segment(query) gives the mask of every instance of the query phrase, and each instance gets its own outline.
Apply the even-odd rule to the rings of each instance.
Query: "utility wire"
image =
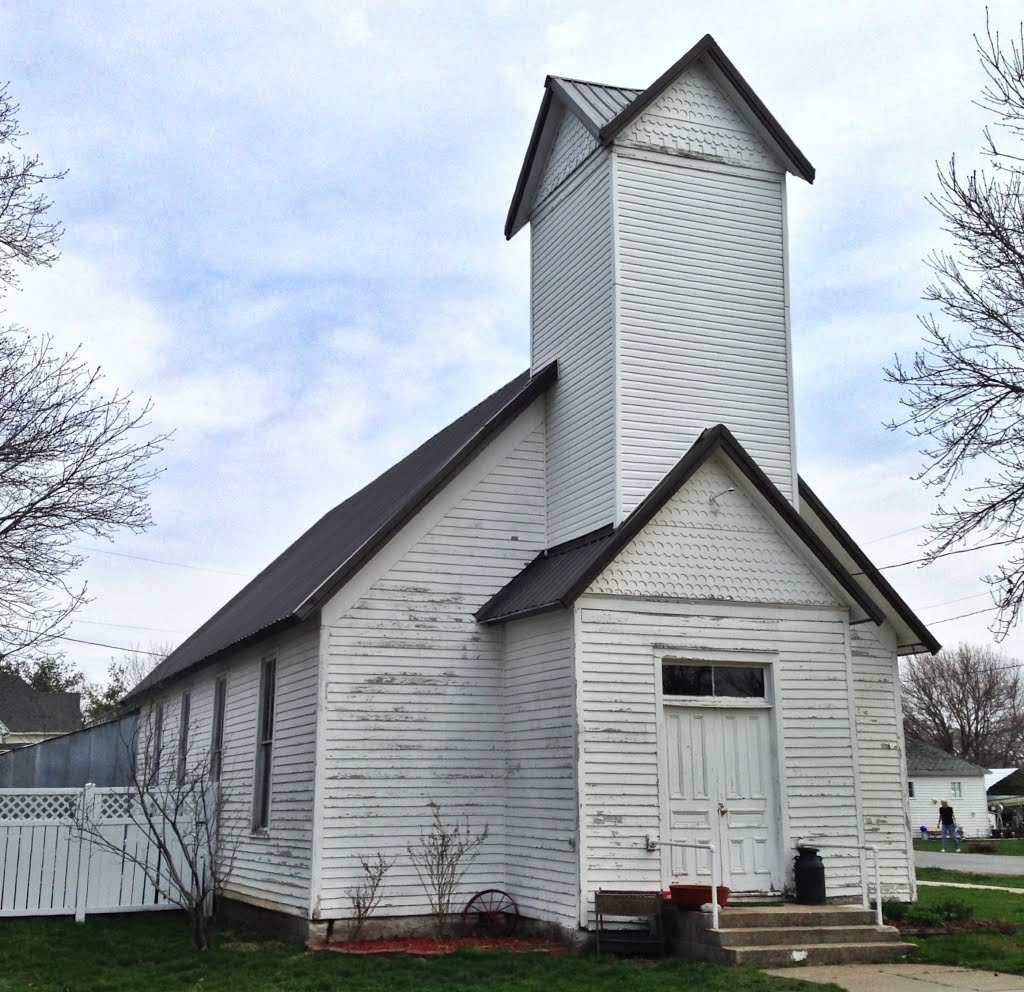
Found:
[[[102,549],[71,545],[77,550],[91,553],[95,553],[158,564],[165,566],[204,571],[218,574],[242,577],[249,577],[244,573],[240,573],[233,571],[192,564],[156,559],[144,556],[130,554]]]
[[[180,629],[164,628],[157,628],[146,626],[121,624],[109,622],[74,619],[71,624],[95,625],[99,626],[159,633],[186,634],[189,632]]]
[[[925,524],[919,524],[878,538],[863,542],[863,546],[881,542],[897,536],[900,536],[925,527]]]
[[[971,552],[991,547],[1020,543],[1018,539],[1008,539],[990,542],[972,547],[952,550],[939,553],[932,556],[927,556],[892,564],[877,567],[879,571],[898,568],[908,565],[934,561],[939,558]],[[852,576],[864,576],[866,572],[853,572]]]
[[[149,651],[133,647],[121,646],[98,642],[75,638],[65,635],[53,635],[57,639],[90,646],[94,646],[133,653],[143,654],[161,658],[165,657],[162,652]]]

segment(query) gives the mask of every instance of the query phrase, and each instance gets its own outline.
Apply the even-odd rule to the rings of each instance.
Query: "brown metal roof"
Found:
[[[718,425],[705,430],[683,458],[617,528],[603,530],[541,553],[475,614],[477,621],[485,624],[512,620],[568,606],[585,591],[614,558],[640,531],[675,492],[716,452],[721,451],[733,462],[857,605],[878,625],[886,616],[811,529],[725,426]]]
[[[524,372],[421,445],[397,464],[321,518],[173,652],[125,698],[130,699],[232,649],[300,622],[315,613],[371,556],[510,421],[553,383],[558,375],[555,362],[534,375]]]

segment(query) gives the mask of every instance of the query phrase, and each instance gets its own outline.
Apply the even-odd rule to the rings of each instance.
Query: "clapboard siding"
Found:
[[[581,643],[578,649],[582,695],[585,878],[589,903],[598,887],[646,887],[662,885],[660,856],[644,850],[645,835],[657,836],[661,829],[656,698],[656,650],[686,650],[691,657],[706,651],[775,652],[775,721],[781,720],[786,795],[784,833],[793,845],[800,836],[856,845],[857,819],[846,673],[845,623],[840,611],[745,605],[648,603],[588,596],[580,604]],[[857,854],[837,851],[829,854],[829,892],[835,895],[855,895],[860,888]],[[791,882],[793,850],[783,854],[783,868]]]
[[[319,641],[318,623],[313,621],[236,654],[188,679],[175,683],[156,698],[165,701],[163,761],[169,769],[177,759],[181,696],[184,690],[191,692],[189,749],[194,759],[204,758],[210,745],[215,679],[227,677],[222,783],[225,800],[223,850],[231,859],[231,869],[226,881],[225,895],[295,915],[309,914]],[[254,833],[251,828],[255,765],[257,717],[261,660],[273,654],[277,660],[277,683],[272,758],[270,825],[266,832]]]
[[[802,554],[798,554],[719,457],[702,466],[594,582],[578,604],[577,662],[581,704],[584,883],[588,903],[597,888],[661,886],[661,855],[646,851],[643,838],[662,831],[657,688],[659,658],[676,650],[691,658],[711,655],[717,660],[739,651],[772,665],[773,717],[779,742],[781,872],[791,885],[793,847],[801,837],[838,845],[858,844],[858,801],[849,686],[849,612]],[[828,851],[828,886],[831,895],[857,895],[860,887],[860,856],[855,850]]]
[[[348,917],[351,908],[348,890],[361,880],[358,856],[379,850],[397,861],[385,880],[380,916],[427,913],[427,900],[406,849],[430,823],[429,801],[439,803],[445,822],[467,824],[475,832],[487,825],[490,836],[466,877],[459,898],[483,888],[503,887],[505,871],[505,793],[506,765],[502,662],[503,631],[476,625],[471,615],[545,546],[544,422],[536,415],[509,443],[508,454],[463,495],[451,504],[420,537],[396,536],[410,543],[369,587],[337,616],[325,609],[327,665],[322,762],[322,859],[320,910],[322,917]]]
[[[856,728],[859,750],[861,787],[863,792],[862,811],[865,843],[878,845],[884,875],[883,884],[886,893],[898,898],[912,898],[915,889],[906,798],[906,772],[903,742],[899,678],[895,638],[890,628],[864,624],[851,628],[851,650],[855,689]]]
[[[677,156],[644,154],[621,148],[616,150],[615,189],[618,263],[620,486],[624,513],[635,507],[689,448],[703,429],[721,422],[728,426],[785,495],[793,497],[793,456],[784,264],[784,192],[782,175],[734,169],[725,170]]]
[[[939,819],[939,803],[945,799],[953,809],[956,822],[967,838],[989,837],[991,831],[988,813],[988,803],[983,774],[971,776],[952,773],[941,776],[914,774],[909,777],[914,785],[914,797],[908,800],[911,831],[918,832],[922,824],[932,830],[936,829]],[[961,798],[954,797],[951,786],[955,782],[961,784]]]
[[[531,219],[531,281],[532,366],[536,370],[557,359],[560,377],[548,396],[547,487],[548,545],[557,544],[611,522],[614,515],[614,280],[610,154],[600,153],[553,193]]]
[[[526,916],[574,926],[578,902],[577,801],[575,782],[575,743],[574,666],[571,615],[567,610],[510,624],[506,632],[504,676],[506,779],[506,884]]]

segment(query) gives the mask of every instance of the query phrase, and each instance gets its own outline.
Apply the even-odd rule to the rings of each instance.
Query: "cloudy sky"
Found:
[[[909,478],[920,464],[914,441],[882,427],[898,411],[896,388],[883,383],[882,365],[919,342],[926,252],[941,243],[936,216],[926,204],[938,159],[974,160],[985,115],[971,103],[983,83],[970,36],[985,27],[979,4],[691,2],[575,3],[547,0],[410,3],[92,3],[38,3],[0,6],[0,75],[20,104],[25,147],[69,174],[51,193],[67,231],[59,264],[24,279],[24,290],[5,301],[7,316],[102,365],[109,383],[153,398],[157,427],[175,430],[153,498],[154,529],[102,547],[84,570],[94,599],[72,628],[74,638],[116,646],[179,642],[316,518],[528,364],[528,234],[505,243],[501,228],[548,72],[628,86],[646,86],[706,32],[711,32],[818,170],[814,186],[790,178],[791,283],[800,471],[880,566],[917,558],[933,497]],[[991,640],[986,613],[949,621],[990,605],[979,579],[994,561],[983,551],[885,573],[944,642]],[[115,651],[69,642],[69,654],[97,676]],[[994,1],[993,22],[1012,32],[1020,6]],[[1015,633],[1004,648],[1024,658],[1024,633]]]

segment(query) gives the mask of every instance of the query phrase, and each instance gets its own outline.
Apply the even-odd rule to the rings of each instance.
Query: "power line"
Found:
[[[985,609],[942,619],[934,621],[928,621],[926,625],[932,626],[964,618],[978,615],[996,610],[998,607],[993,606]]]
[[[74,619],[71,623],[76,624],[95,625],[122,629],[137,630],[158,633],[185,634],[189,632],[180,629],[164,628],[155,628],[146,626],[122,624],[109,622]]]
[[[162,658],[166,656],[162,652],[148,651],[133,647],[127,647],[75,638],[65,635],[52,635],[57,639],[90,646],[94,646],[133,653],[149,655],[155,657]]]
[[[244,573],[240,573],[233,571],[193,564],[156,559],[144,556],[125,553],[102,549],[72,545],[76,550],[147,562],[172,567],[204,571],[219,574],[240,577],[249,577]]]
[[[963,597],[938,603],[920,607],[921,610],[936,608],[940,606],[949,605],[956,603],[978,598],[987,597],[991,595],[989,592],[983,592],[981,593]]]
[[[876,543],[917,530],[924,528],[926,524],[919,524],[912,527],[901,530],[869,541],[863,542],[863,546],[864,546]]]
[[[879,571],[887,570],[925,562],[929,563],[939,558],[971,552],[997,546],[1020,543],[1018,539],[1007,539],[987,543],[968,548],[957,549],[938,553],[933,555],[877,567]],[[866,572],[854,572],[852,576],[864,576]]]

